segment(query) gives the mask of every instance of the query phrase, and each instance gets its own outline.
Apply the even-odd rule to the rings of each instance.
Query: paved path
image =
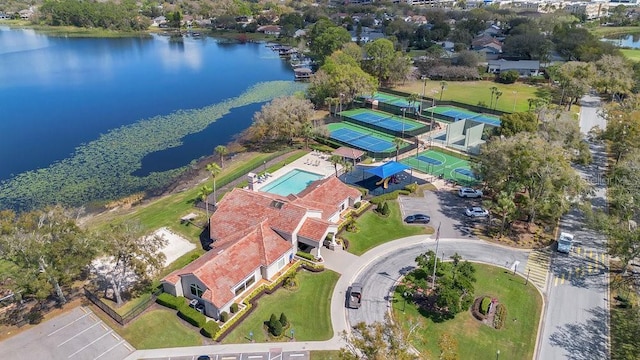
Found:
[[[568,255],[553,251],[551,257],[551,273],[548,285],[548,297],[545,321],[539,341],[540,347],[537,358],[543,360],[552,359],[598,360],[609,358],[609,327],[608,258],[606,254],[606,238],[601,234],[588,228],[583,214],[577,209],[573,209],[561,219],[560,229],[574,234],[577,244]],[[595,192],[590,204],[595,208],[603,209],[606,205],[606,183],[603,179],[606,168],[606,159],[604,145],[591,143],[590,147],[594,157],[592,165],[585,167],[576,166],[576,170],[581,176],[592,184]],[[586,96],[581,100],[580,128],[584,135],[596,125],[603,130],[606,125],[604,120],[599,114],[600,101],[597,97]]]

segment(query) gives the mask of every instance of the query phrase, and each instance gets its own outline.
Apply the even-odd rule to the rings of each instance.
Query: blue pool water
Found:
[[[294,169],[260,189],[260,191],[267,192],[283,196],[287,196],[290,194],[297,194],[301,192],[313,182],[322,178],[325,176],[297,169]]]

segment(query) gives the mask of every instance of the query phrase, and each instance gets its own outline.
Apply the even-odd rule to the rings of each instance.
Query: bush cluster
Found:
[[[220,327],[216,321],[207,321],[204,325],[201,330],[201,333],[205,336],[210,337],[208,338],[214,339],[217,334],[219,333],[220,329]]]
[[[168,293],[162,293],[156,297],[156,302],[159,304],[166,307],[176,310],[180,308],[180,306],[186,303],[184,297],[177,297],[172,295]]]
[[[223,311],[220,315],[220,321],[224,323],[225,323],[229,320],[230,316],[226,311]]]
[[[390,211],[388,203],[386,201],[377,206],[376,210],[380,215],[384,216],[388,216],[390,213]]]
[[[269,332],[269,333],[275,337],[277,337],[281,336],[283,332],[283,328],[282,324],[273,312],[267,324],[267,325]]]
[[[361,204],[362,206],[361,202],[358,202],[354,203],[353,207],[356,209],[360,208]]]
[[[504,325],[506,320],[507,312],[505,306],[501,304],[496,305],[496,309],[494,317],[493,325],[495,329],[500,329],[505,326]]]
[[[190,307],[186,304],[181,305],[178,311],[178,316],[192,325],[200,328],[204,326],[207,321],[205,315],[194,309]]]
[[[415,193],[417,191],[418,187],[417,183],[412,183],[405,186],[404,189],[410,192],[411,193]]]
[[[234,313],[238,312],[239,308],[239,307],[238,303],[233,303],[230,307],[231,314],[232,313],[236,314]]]
[[[309,253],[303,252],[304,251],[299,251],[295,254],[300,257],[311,261],[315,261],[315,256]]]
[[[480,308],[480,312],[484,315],[487,315],[488,313],[491,302],[491,299],[488,297],[484,297],[481,302]]]

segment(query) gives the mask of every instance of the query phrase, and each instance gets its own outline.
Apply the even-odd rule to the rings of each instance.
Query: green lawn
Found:
[[[512,112],[515,104],[515,111],[525,111],[529,110],[528,99],[537,97],[536,92],[539,89],[535,86],[521,83],[509,84],[502,84],[491,81],[447,81],[446,87],[442,94],[442,100],[449,100],[472,105],[477,105],[481,101],[489,105],[491,101],[491,92],[490,88],[495,86],[502,94],[497,103],[496,109],[507,112]],[[407,82],[394,88],[395,90],[422,95],[424,87],[426,97],[435,97],[436,100],[440,98],[441,86],[439,81],[435,81],[427,80],[425,88],[423,80],[418,80],[411,82]],[[495,96],[493,100],[495,103]]]
[[[265,295],[260,298],[254,311],[235,329],[223,339],[223,343],[229,344],[249,342],[248,333],[253,332],[253,339],[257,342],[267,342],[268,336],[262,324],[274,313],[279,317],[281,312],[285,313],[291,325],[285,332],[285,336],[290,336],[290,330],[294,329],[294,336],[297,341],[318,341],[330,339],[333,335],[330,313],[330,304],[333,291],[340,274],[327,270],[320,273],[314,273],[302,270],[297,275],[299,286],[297,290],[289,290],[282,288],[270,295]]]
[[[434,232],[433,228],[428,226],[412,225],[404,225],[399,206],[398,201],[387,201],[391,212],[389,217],[385,218],[380,216],[372,210],[369,210],[356,220],[359,230],[356,234],[345,231],[341,232],[339,236],[348,240],[349,244],[348,251],[356,255],[360,255],[373,248],[386,242],[400,238],[414,235],[425,234],[430,234]]]
[[[507,307],[507,317],[504,329],[496,330],[474,319],[469,310],[459,314],[453,319],[440,323],[436,323],[420,314],[417,308],[411,304],[406,304],[406,310],[403,314],[404,302],[397,292],[395,296],[396,300],[393,306],[393,316],[407,327],[419,319],[424,323],[413,340],[414,345],[420,351],[427,354],[428,358],[438,358],[439,353],[438,340],[442,333],[447,333],[453,336],[458,342],[458,353],[460,359],[475,359],[480,358],[491,359],[498,349],[502,357],[513,360],[522,359],[530,360],[533,356],[542,302],[541,296],[532,284],[524,285],[525,280],[518,276],[514,276],[508,270],[483,264],[475,264],[477,281],[475,285],[475,295],[480,296],[484,295],[496,298]]]
[[[624,57],[625,57],[630,60],[635,62],[640,61],[640,49],[620,49],[620,50]]]
[[[338,360],[339,351],[337,350],[325,350],[323,351],[311,351],[310,354],[310,360]]]
[[[127,326],[123,328],[119,332],[129,343],[137,349],[150,349],[176,347],[195,346],[202,345],[203,336],[199,334],[199,329],[185,324],[181,322],[176,314],[176,311],[163,308],[147,312],[143,314]]]
[[[605,27],[597,27],[589,30],[591,33],[598,37],[602,37],[614,35],[633,34],[640,33],[640,27],[636,26],[632,26],[612,27],[607,26]]]

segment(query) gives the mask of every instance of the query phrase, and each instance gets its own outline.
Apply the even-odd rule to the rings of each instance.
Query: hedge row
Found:
[[[314,255],[312,255],[312,254],[300,251],[299,250],[296,254],[296,256],[312,261],[314,261],[316,260]]]
[[[201,331],[202,335],[206,336],[210,338],[214,338],[215,335],[219,333],[220,329],[220,327],[216,321],[207,321],[205,325],[202,327]]]
[[[156,302],[161,305],[172,309],[177,310],[184,304],[185,304],[186,300],[184,297],[177,297],[172,295],[168,293],[162,293],[156,297]]]
[[[207,321],[205,315],[185,304],[180,307],[178,311],[178,316],[184,320],[195,326],[200,328],[204,326]]]
[[[370,202],[371,203],[377,206],[386,201],[391,200],[395,200],[397,199],[399,195],[409,195],[411,191],[407,190],[395,190],[395,191],[377,196],[369,200]]]
[[[499,304],[496,306],[496,310],[494,316],[494,320],[493,325],[495,329],[500,329],[504,326],[506,319],[507,313],[506,308],[503,304]]]

